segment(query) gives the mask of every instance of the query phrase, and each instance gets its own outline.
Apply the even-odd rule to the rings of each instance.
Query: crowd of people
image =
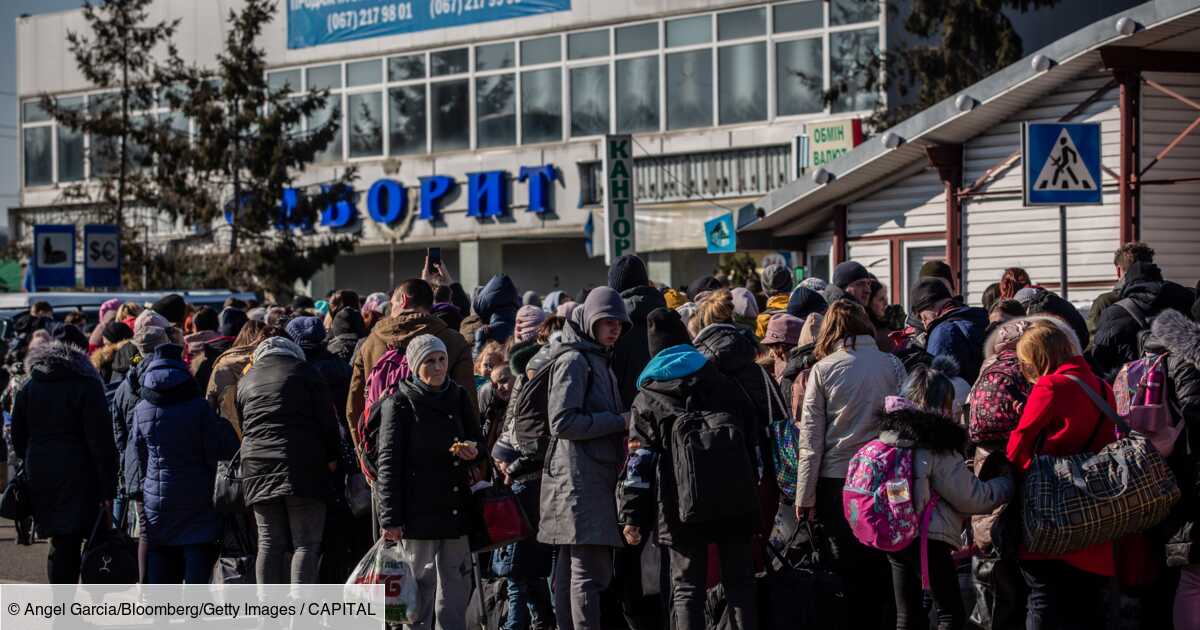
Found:
[[[770,607],[795,604],[761,598],[761,578],[790,544],[823,545],[844,597],[835,622],[854,628],[1096,628],[1111,620],[1121,598],[1138,603],[1138,627],[1200,629],[1200,314],[1197,290],[1165,280],[1148,245],[1130,242],[1113,256],[1119,282],[1084,313],[1019,268],[1008,269],[975,306],[965,301],[949,264],[925,263],[902,308],[891,303],[889,289],[855,260],[838,264],[829,283],[771,264],[743,286],[709,275],[678,289],[654,284],[636,255],[614,260],[605,286],[536,295],[499,273],[469,296],[439,262],[385,295],[337,291],[319,301],[300,296],[287,306],[227,301],[221,310],[193,307],[174,294],[150,306],[106,302],[91,329],[77,313],[57,322],[48,304],[37,304],[16,323],[3,404],[10,465],[20,463],[34,508],[31,522],[18,523],[21,543],[49,539],[48,576],[53,584],[79,581],[82,546],[99,519],[127,523],[139,543],[139,577],[143,583],[207,583],[220,571],[232,524],[211,502],[219,462],[239,461],[252,539],[253,577],[259,583],[342,583],[377,540],[396,541],[410,558],[420,593],[418,628],[466,629],[469,603],[483,578],[504,577],[506,606],[497,627],[564,630],[769,627]],[[1100,401],[1117,406],[1128,365],[1148,357],[1160,360],[1164,403],[1181,432],[1168,460],[1182,493],[1168,518],[1144,531],[1057,555],[1029,552],[1018,517],[1022,480],[1038,457],[1096,453],[1121,436]],[[510,488],[537,534],[486,555],[472,554],[473,494],[485,481]],[[863,511],[894,510],[897,503],[921,518],[912,535],[872,543]],[[882,507],[864,489],[884,470],[889,476]],[[369,510],[354,506],[361,488],[369,488]]]

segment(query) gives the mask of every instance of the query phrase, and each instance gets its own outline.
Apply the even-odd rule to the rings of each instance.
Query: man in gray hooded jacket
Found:
[[[558,355],[552,368],[548,405],[551,440],[545,460],[541,498],[541,513],[538,541],[558,546],[558,558],[553,577],[559,630],[600,630],[600,595],[612,578],[612,548],[624,545],[617,521],[615,494],[627,430],[627,417],[610,367],[611,351],[618,338],[632,325],[620,295],[608,286],[592,289],[582,306],[576,309],[563,331],[561,345],[571,349]]]

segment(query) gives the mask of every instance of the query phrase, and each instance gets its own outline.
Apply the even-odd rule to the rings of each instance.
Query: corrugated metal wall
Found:
[[[978,304],[986,287],[1000,279],[1005,267],[1018,266],[1025,268],[1034,282],[1058,283],[1059,277],[1058,207],[1023,208],[1021,192],[1021,167],[1019,161],[981,190],[989,195],[972,197],[963,205],[964,267],[967,300]],[[964,180],[968,186],[1020,148],[1020,122],[1056,122],[1110,80],[1109,76],[1098,74],[1082,76],[1044,97],[1006,122],[969,141],[964,148]],[[1115,280],[1111,256],[1118,244],[1119,203],[1114,180],[1105,173],[1102,178],[1103,204],[1095,206],[1068,207],[1068,254],[1070,283]],[[1115,172],[1119,170],[1120,136],[1118,90],[1112,89],[1070,121],[1102,123],[1103,163]],[[1069,295],[1073,302],[1089,301],[1108,288],[1073,289]]]
[[[849,242],[848,246],[848,258],[862,264],[886,286],[890,289],[892,287],[891,280],[891,270],[890,241],[883,240]]]
[[[851,238],[873,235],[888,235],[945,230],[945,200],[944,187],[935,168],[923,166],[899,180],[847,206],[847,236]]]
[[[1190,287],[1200,280],[1200,180],[1166,185],[1145,185],[1141,192],[1142,221],[1140,238],[1156,250],[1156,260],[1167,278]],[[1200,115],[1200,111],[1147,85],[1143,85],[1141,109],[1142,125],[1142,168],[1146,167],[1171,141]],[[1193,131],[1145,174],[1144,181],[1199,177],[1200,173],[1200,131]],[[1200,75],[1148,73],[1144,76],[1189,99],[1200,102]]]

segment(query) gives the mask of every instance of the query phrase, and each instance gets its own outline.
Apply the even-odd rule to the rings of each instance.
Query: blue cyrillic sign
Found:
[[[288,14],[288,49],[296,49],[375,37],[473,24],[571,10],[571,0],[287,0]]]

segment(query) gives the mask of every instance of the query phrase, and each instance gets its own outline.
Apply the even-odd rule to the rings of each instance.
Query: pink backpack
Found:
[[[843,503],[844,515],[857,539],[865,545],[887,552],[895,552],[907,548],[919,535],[921,547],[922,584],[928,588],[927,551],[927,538],[929,521],[939,496],[931,490],[931,496],[922,514],[918,516],[915,507],[912,449],[892,446],[876,439],[863,446],[851,460],[843,491]]]
[[[1169,457],[1184,426],[1182,422],[1175,423],[1165,396],[1166,372],[1165,361],[1167,354],[1147,355],[1147,356],[1125,364],[1117,375],[1113,385],[1117,413],[1124,418],[1133,430],[1145,435],[1163,457]]]
[[[391,348],[381,356],[366,378],[366,396],[363,414],[356,427],[359,463],[364,476],[373,484],[376,478],[379,448],[378,437],[381,421],[380,405],[382,401],[397,391],[399,382],[412,376],[403,348]]]

